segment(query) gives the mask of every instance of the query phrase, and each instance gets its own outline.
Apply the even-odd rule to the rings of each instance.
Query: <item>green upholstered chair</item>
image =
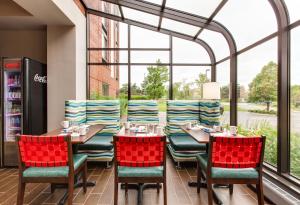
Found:
[[[167,103],[167,125],[165,131],[168,137],[169,141],[168,148],[175,162],[177,162],[177,166],[180,167],[180,162],[189,161],[195,161],[198,154],[206,150],[206,144],[200,144],[196,141],[189,135],[183,131],[179,126],[184,125],[190,122],[195,122],[200,123],[199,117],[200,113],[199,101],[193,100],[168,100]]]
[[[119,131],[120,127],[120,104],[118,100],[86,100],[86,123],[90,125],[101,124],[106,125],[104,129],[100,132],[95,135],[95,136],[85,143],[78,146],[78,153],[84,153],[88,155],[88,161],[102,161],[107,162],[107,166],[109,167],[109,163],[113,160],[114,153],[113,152],[113,145],[112,143],[113,139],[113,135]]]
[[[72,204],[73,197],[74,181],[75,176],[82,171],[83,187],[84,192],[86,192],[87,166],[87,155],[81,154],[72,154],[72,146],[70,136],[33,136],[23,135],[17,137],[17,142],[19,154],[19,181],[18,192],[17,205],[22,205],[23,203],[25,189],[26,183],[41,183],[68,184],[68,205]],[[51,184],[51,193],[54,190]]]
[[[157,124],[159,123],[158,110],[158,106],[157,101],[149,100],[130,100],[128,103],[128,112],[127,121],[136,124],[148,124],[150,123]]]
[[[65,120],[73,122],[77,122],[78,124],[85,123],[86,123],[86,101],[80,100],[69,100],[65,101]]]
[[[212,205],[212,184],[230,184],[229,189],[231,195],[233,192],[233,184],[256,184],[258,202],[260,205],[264,203],[262,175],[262,169],[264,154],[265,140],[265,136],[259,137],[216,137],[210,136],[210,144],[208,152],[198,155],[197,160],[198,169],[197,180],[198,183],[197,192],[200,193],[200,185],[201,179],[206,179],[208,194],[208,204]]]
[[[216,100],[213,100],[209,101],[201,101],[199,102],[200,110],[200,123],[207,126],[219,125],[220,123],[220,102]]]
[[[114,194],[114,205],[118,205],[118,183],[125,183],[125,188],[128,183],[136,183],[140,184],[147,183],[157,183],[157,190],[159,193],[159,184],[163,182],[164,198],[164,205],[167,205],[167,201],[166,164],[166,137],[164,136],[138,137],[130,136],[114,136],[115,158],[115,167]],[[125,191],[127,194],[127,187]]]

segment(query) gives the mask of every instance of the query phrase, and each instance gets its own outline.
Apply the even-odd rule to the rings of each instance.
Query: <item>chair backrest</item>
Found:
[[[120,102],[117,100],[87,100],[87,104],[86,102],[87,108],[86,112],[87,114],[87,123],[91,125],[99,124],[103,124],[106,125],[104,129],[96,135],[99,136],[112,136],[119,131],[120,127]]]
[[[69,156],[70,138],[65,136],[40,136],[22,135],[17,138],[17,142],[19,150],[20,162],[26,167],[49,167],[68,166],[69,162]]]
[[[149,123],[154,123],[158,124],[159,123],[158,110],[158,106],[157,101],[151,100],[130,100],[128,103],[128,112],[127,119],[129,122],[142,124]]]
[[[118,166],[141,167],[165,166],[165,150],[166,140],[165,136],[138,137],[122,136],[114,136],[115,155],[115,159]]]
[[[200,110],[200,123],[206,125],[211,126],[220,124],[220,102],[218,101],[201,101],[199,102]]]
[[[86,123],[86,101],[76,100],[69,100],[65,101],[65,119],[69,121],[76,122],[80,124],[82,123]]]
[[[167,103],[167,121],[166,132],[168,136],[185,136],[189,135],[185,133],[179,126],[185,124],[189,122],[199,122],[200,111],[199,106],[199,101],[195,100],[168,100]]]
[[[263,156],[265,140],[265,136],[259,137],[218,137],[214,137],[210,136],[210,151],[211,167],[234,168],[256,168],[261,166],[263,160]]]

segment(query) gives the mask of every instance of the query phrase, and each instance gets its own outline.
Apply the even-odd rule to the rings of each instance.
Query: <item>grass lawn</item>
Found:
[[[166,112],[166,101],[158,101],[158,104],[159,112]]]

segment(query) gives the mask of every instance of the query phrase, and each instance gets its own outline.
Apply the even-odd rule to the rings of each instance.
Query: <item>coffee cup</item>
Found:
[[[160,136],[164,134],[163,132],[163,128],[158,126],[156,130],[158,136],[159,135]]]
[[[192,123],[190,122],[189,121],[186,125],[187,130],[188,129],[192,129]]]
[[[125,127],[126,130],[130,129],[130,122],[126,122],[124,123]]]
[[[65,129],[69,128],[70,123],[68,122],[70,121],[62,121],[61,124],[61,126]]]
[[[80,135],[86,135],[88,131],[88,128],[84,127],[81,127],[79,130]]]
[[[237,135],[237,126],[230,126],[230,134],[233,135]]]

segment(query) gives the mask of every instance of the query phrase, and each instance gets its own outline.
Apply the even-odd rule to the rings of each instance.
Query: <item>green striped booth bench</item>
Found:
[[[85,103],[73,101],[66,101],[66,119],[72,121],[72,118],[71,118],[67,117],[69,112],[71,112],[73,116],[84,115],[81,113],[76,113],[76,111],[81,112],[85,109],[85,120],[81,119],[80,122],[90,124],[88,125],[102,124],[106,125],[104,129],[100,132],[95,135],[95,136],[85,143],[78,146],[78,153],[84,153],[88,155],[88,161],[100,161],[107,162],[107,166],[109,166],[109,163],[112,162],[114,154],[113,145],[111,142],[113,141],[113,135],[117,133],[120,129],[120,104],[118,100],[86,100]],[[73,118],[75,120],[77,118]]]
[[[158,107],[157,101],[151,100],[129,100],[128,105],[128,113],[127,118],[128,122],[130,122],[136,124],[144,124],[148,123],[159,124]]]
[[[177,164],[178,167],[180,167],[180,162],[191,161],[196,161],[196,156],[200,153],[206,152],[206,144],[200,144],[189,135],[181,130],[180,126],[186,124],[190,122],[196,122],[204,125],[211,126],[219,124],[220,110],[220,103],[216,101],[211,101],[185,100],[168,100],[167,103],[167,125],[165,129],[166,134],[170,143],[167,146],[170,153],[173,159]]]

